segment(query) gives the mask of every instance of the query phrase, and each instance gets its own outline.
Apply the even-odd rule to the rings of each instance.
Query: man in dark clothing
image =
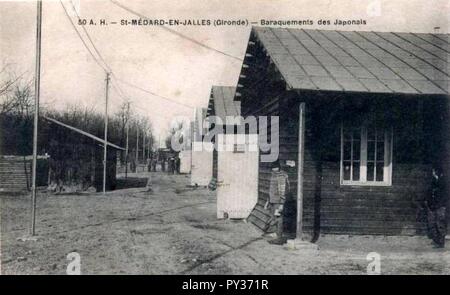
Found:
[[[151,161],[152,169],[153,172],[157,172],[156,171],[157,160],[156,157],[153,157]]]
[[[445,245],[445,239],[447,227],[446,216],[446,201],[444,189],[444,177],[441,169],[435,168],[432,171],[432,182],[431,195],[429,200],[427,201],[428,223],[429,234],[435,244],[435,247],[439,248],[443,248]]]
[[[169,158],[168,165],[168,174],[174,174],[175,170],[175,160],[173,156]]]
[[[278,160],[272,164],[272,169],[270,181],[269,192],[269,202],[270,210],[276,222],[276,231],[277,237],[273,240],[269,241],[269,243],[281,245],[285,243],[287,239],[283,235],[284,220],[283,216],[284,212],[284,207],[286,196],[290,192],[290,187],[288,178],[288,174],[284,171],[282,171]]]
[[[147,168],[147,172],[151,172],[151,158],[147,158],[146,164]]]
[[[179,155],[178,155],[175,160],[175,170],[177,174],[180,174],[180,167],[181,161]]]

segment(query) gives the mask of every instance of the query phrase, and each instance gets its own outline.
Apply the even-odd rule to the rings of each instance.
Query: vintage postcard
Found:
[[[156,1],[94,0],[47,0],[1,1],[0,13],[0,274],[43,274],[240,275],[300,275],[304,274],[345,275],[450,274],[450,197],[450,161],[449,40],[450,3],[446,0],[427,1],[347,0],[249,0],[245,1],[189,0]],[[271,278],[246,281],[201,281],[190,275],[178,287],[186,292],[259,291],[270,290]]]

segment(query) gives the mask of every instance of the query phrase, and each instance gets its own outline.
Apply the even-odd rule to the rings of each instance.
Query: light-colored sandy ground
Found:
[[[19,241],[20,237],[26,236],[29,224],[29,196],[0,196],[1,228],[1,265],[3,274],[65,274],[68,262],[67,253],[76,252],[81,255],[81,273],[86,274],[360,274],[365,275],[368,263],[366,257],[369,252],[378,252],[381,256],[381,274],[450,274],[450,254],[448,250],[437,250],[432,248],[428,239],[419,237],[372,237],[322,236],[319,240],[320,251],[316,254],[288,250],[283,247],[269,244],[253,226],[242,221],[216,220],[214,194],[202,188],[194,189],[187,187],[189,176],[181,175],[170,176],[157,173],[153,178],[155,192],[151,195],[140,188],[118,190],[107,194],[57,195],[39,194],[37,213],[38,241]]]

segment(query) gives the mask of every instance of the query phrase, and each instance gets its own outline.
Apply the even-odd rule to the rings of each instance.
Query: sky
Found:
[[[98,25],[85,25],[86,29],[101,55],[114,73],[113,80],[114,87],[110,87],[109,110],[113,114],[124,100],[124,96],[131,101],[131,109],[152,121],[155,135],[164,137],[172,120],[177,116],[184,116],[193,119],[194,107],[207,107],[212,85],[235,86],[243,62],[201,46],[157,26],[122,26],[118,24],[99,25],[100,19],[105,19],[108,23],[139,18],[106,0],[72,0],[81,18],[95,21]],[[395,1],[369,0],[316,0],[312,1],[250,0],[160,0],[147,1],[129,0],[116,1],[151,19],[224,19],[231,20],[246,19],[250,22],[264,20],[312,19],[315,24],[304,28],[375,31],[416,32],[434,32],[436,27],[440,27],[440,32],[449,33],[450,1],[446,0],[425,0],[399,0]],[[102,113],[105,106],[105,72],[96,63],[83,45],[70,23],[59,1],[55,0],[43,0],[41,102],[47,107],[62,109],[70,105],[94,108]],[[11,63],[11,69],[17,73],[25,72],[25,77],[33,79],[35,60],[36,3],[30,0],[20,1],[0,1],[0,63]],[[251,26],[182,26],[170,28],[212,48],[240,58],[244,57]],[[316,23],[321,19],[334,20],[365,19],[367,25],[339,26],[321,26]],[[77,19],[69,0],[64,0],[64,4],[84,39],[89,42],[81,26],[77,25]],[[163,99],[115,80],[115,77],[171,100]],[[119,95],[115,88],[120,88],[124,95]]]

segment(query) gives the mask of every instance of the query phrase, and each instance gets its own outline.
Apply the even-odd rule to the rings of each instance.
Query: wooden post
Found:
[[[110,73],[106,73],[106,79],[105,100],[105,112],[104,125],[105,123],[104,130],[104,154],[103,173],[103,194],[106,194],[106,183],[107,163],[107,151],[108,131],[108,91],[109,87]]]
[[[317,245],[308,241],[303,241],[303,209],[304,185],[303,181],[304,165],[305,139],[305,121],[306,113],[305,108],[305,103],[301,101],[299,108],[299,121],[298,144],[298,173],[297,196],[297,221],[296,238],[292,240],[288,240],[286,245],[288,249],[294,250],[309,251],[317,252],[319,249]]]
[[[146,133],[144,129],[143,134],[143,144],[142,142],[143,150],[143,156],[142,154],[144,164],[145,164],[146,156],[146,142],[145,144],[146,138]]]
[[[148,158],[151,158],[151,154],[152,150],[151,147],[152,141],[151,132],[150,135],[148,139]]]
[[[135,162],[136,160],[135,169],[136,167],[135,171],[137,174],[137,169],[139,157],[139,125],[137,121],[136,126],[137,126],[136,141],[136,152],[135,159],[136,157]]]
[[[298,240],[302,240],[303,231],[302,233],[303,223],[303,186],[304,188],[303,180],[304,166],[305,132],[305,102],[301,102],[299,109],[299,121],[298,144],[298,172],[297,195],[297,222],[296,237]]]
[[[129,122],[130,118],[129,114],[130,104],[128,101],[127,106],[127,114],[126,131],[126,150],[125,155],[126,153],[125,162],[125,178],[127,178],[128,172],[128,160],[129,154],[128,156],[129,150]]]
[[[42,1],[40,0],[37,3],[37,18],[36,41],[36,54],[35,77],[35,104],[33,135],[33,149],[32,172],[32,193],[31,220],[30,235],[33,236],[35,235],[36,203],[36,183],[37,161],[37,142],[38,132],[39,110],[40,88],[40,77],[41,55],[41,37],[42,15]]]

